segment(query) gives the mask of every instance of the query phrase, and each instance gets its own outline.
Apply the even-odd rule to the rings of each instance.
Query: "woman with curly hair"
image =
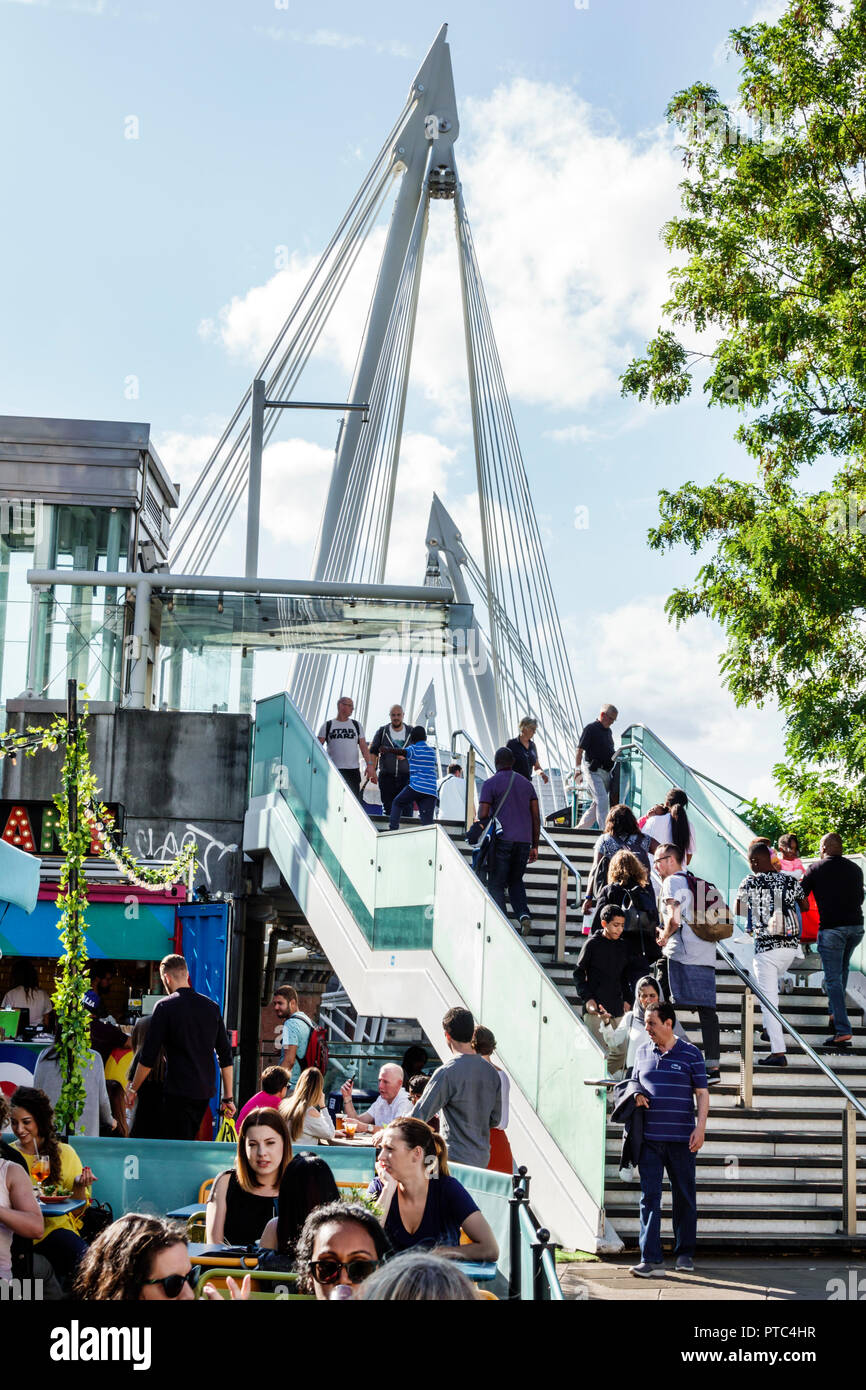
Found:
[[[80,1265],[74,1289],[74,1297],[87,1301],[190,1300],[194,1297],[195,1276],[190,1261],[183,1228],[162,1218],[129,1212],[114,1222],[97,1236]]]
[[[48,1182],[80,1199],[83,1207],[90,1195],[90,1187],[96,1179],[90,1168],[83,1166],[75,1150],[69,1145],[61,1142],[56,1132],[52,1106],[44,1092],[33,1087],[19,1087],[11,1097],[12,1129],[16,1136],[16,1147],[24,1158],[31,1173],[37,1154],[49,1158]],[[81,1227],[80,1209],[67,1214],[45,1218],[45,1235],[35,1243],[40,1253],[47,1258],[60,1278],[71,1275],[88,1249],[79,1234]]]
[[[336,1201],[316,1209],[308,1216],[297,1244],[297,1267],[300,1291],[313,1292],[319,1301],[353,1298],[359,1287],[381,1264],[388,1250],[388,1243],[381,1225],[374,1215],[361,1204]]]

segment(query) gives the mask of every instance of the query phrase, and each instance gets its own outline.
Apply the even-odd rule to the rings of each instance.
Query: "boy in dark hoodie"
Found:
[[[603,908],[601,914],[602,929],[588,938],[583,947],[574,972],[574,977],[580,997],[584,1004],[584,1022],[600,1043],[605,1046],[600,1033],[599,1007],[603,1008],[614,1027],[618,1026],[630,1005],[626,1005],[626,997],[631,998],[628,980],[630,955],[628,944],[621,938],[626,921],[621,907],[611,903]],[[628,1041],[606,1051],[610,1073],[623,1069]]]

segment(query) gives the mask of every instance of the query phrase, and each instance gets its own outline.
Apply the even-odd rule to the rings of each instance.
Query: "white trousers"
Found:
[[[587,767],[586,773],[594,798],[578,823],[578,828],[592,828],[596,823],[599,830],[603,832],[608,813],[610,808],[609,794],[612,772],[601,768],[592,773]]]
[[[758,986],[774,1006],[778,1008],[780,978],[788,969],[799,953],[796,945],[780,947],[761,952],[756,951],[751,968],[751,972]],[[785,1034],[781,1026],[773,1015],[762,1007],[762,1017],[763,1025],[769,1035],[770,1049],[773,1054],[784,1054],[786,1050]]]

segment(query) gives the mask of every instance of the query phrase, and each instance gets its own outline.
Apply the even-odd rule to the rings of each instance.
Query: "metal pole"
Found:
[[[258,376],[252,383],[250,432],[245,575],[249,578],[257,576],[260,517],[261,489],[265,396],[265,380]]]
[[[754,995],[748,987],[744,991],[741,1007],[741,1065],[739,1098],[738,1105],[745,1108],[752,1108],[753,1104],[754,1019]]]
[[[69,779],[67,791],[68,842],[73,842],[78,830],[78,759],[76,746],[78,729],[77,686],[75,679],[68,679],[67,684],[67,720],[66,743],[70,761],[72,774]],[[67,892],[72,903],[76,901],[79,884],[77,863],[71,863],[69,870]],[[71,1057],[69,1045],[64,1049],[64,1068],[66,1085],[71,1081]],[[77,935],[77,907],[71,907],[70,912],[71,935]],[[68,1142],[71,1127],[67,1116],[65,1137]]]
[[[520,1300],[522,1292],[522,1274],[520,1252],[520,1206],[527,1199],[521,1180],[521,1175],[525,1177],[526,1169],[522,1167],[512,1179],[513,1193],[509,1201],[509,1285],[508,1296],[510,1300]]]
[[[857,1232],[857,1155],[856,1112],[851,1103],[847,1103],[843,1115],[843,1153],[842,1174],[843,1182],[842,1201],[843,1231],[845,1235],[854,1236]]]
[[[130,676],[128,708],[142,709],[146,708],[147,666],[149,649],[150,615],[152,585],[149,579],[135,576],[135,585],[136,590],[132,647],[132,667]]]
[[[63,585],[75,587],[128,588],[145,583],[162,590],[269,595],[280,594],[302,597],[332,597],[349,601],[366,599],[414,602],[429,606],[437,604],[448,605],[456,602],[450,585],[433,589],[426,586],[357,583],[351,580],[325,581],[270,579],[263,577],[243,578],[224,576],[172,574],[165,572],[127,572],[28,570],[26,577],[30,585]]]
[[[533,1301],[545,1301],[545,1281],[542,1255],[546,1249],[555,1252],[557,1246],[551,1243],[549,1230],[540,1227],[536,1233],[538,1239],[531,1244],[532,1256],[533,1282]]]
[[[566,935],[569,873],[568,866],[560,861],[557,890],[557,919],[555,953],[555,961],[560,962],[565,961],[566,951]]]
[[[465,813],[464,818],[466,831],[470,828],[474,821],[474,803],[476,768],[476,757],[474,748],[470,747],[467,755],[466,778]]]

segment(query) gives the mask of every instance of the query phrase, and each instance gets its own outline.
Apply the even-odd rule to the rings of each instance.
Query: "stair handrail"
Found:
[[[763,1008],[767,1009],[791,1036],[802,1050],[814,1061],[822,1072],[830,1079],[847,1101],[866,1120],[866,1107],[844,1084],[837,1075],[785,1017],[767,998],[749,973],[741,967],[724,945],[717,941],[716,946],[717,950],[760,1002]]]
[[[575,877],[575,904],[579,903],[581,882],[580,873],[560,848],[542,824],[540,828],[540,835],[565,867]],[[495,776],[495,769],[491,765],[478,745],[468,732],[461,728],[451,732],[451,752],[455,753],[455,744],[458,737],[463,736],[475,753],[476,758],[480,760],[491,774]]]

